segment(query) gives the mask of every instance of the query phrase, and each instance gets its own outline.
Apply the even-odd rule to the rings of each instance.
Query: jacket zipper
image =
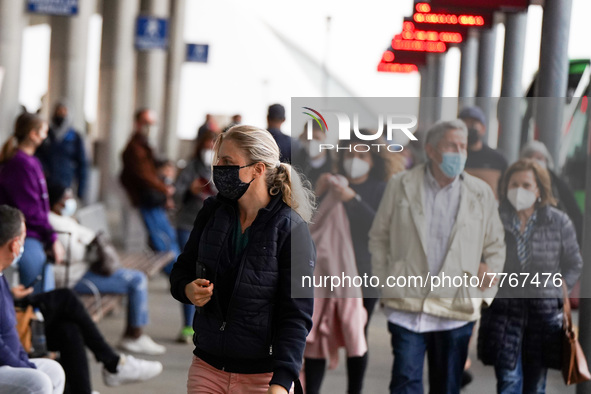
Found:
[[[250,241],[243,252],[243,254],[240,263],[239,269],[232,293],[230,299],[225,317],[223,317],[223,322],[220,328],[220,331],[224,332],[231,313],[231,307],[235,298],[235,295],[242,275],[247,253],[250,247]],[[225,341],[225,337],[226,336],[222,335],[222,353],[225,353],[224,348]],[[254,228],[254,225],[257,221],[258,215],[250,226],[251,230]],[[235,219],[236,211],[232,205],[233,220]],[[219,261],[221,258],[221,254],[218,258],[218,264],[216,268],[216,277],[217,275],[217,269],[219,266]],[[226,242],[229,232],[226,235],[226,236],[222,245]],[[272,343],[270,346],[269,353],[272,354]],[[222,366],[222,371],[225,371],[225,366]]]
[[[222,324],[219,329],[222,333],[221,342],[222,358],[223,360],[222,371],[225,371],[225,358],[224,353],[225,337],[224,333],[227,322],[226,316],[223,315],[219,297],[216,297],[217,312],[221,318]],[[214,277],[214,284],[217,280],[217,276],[221,258],[221,253],[217,259],[215,272]],[[227,232],[225,235],[221,245],[224,246],[229,236],[230,232]],[[235,216],[235,212],[233,207],[231,207],[234,216]]]

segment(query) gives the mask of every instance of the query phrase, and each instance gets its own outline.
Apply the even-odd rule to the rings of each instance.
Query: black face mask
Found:
[[[257,163],[252,163],[244,166],[231,165],[223,166],[218,165],[213,167],[213,181],[220,195],[231,200],[237,200],[241,198],[247,190],[254,179],[254,178],[248,183],[242,182],[239,176],[239,169],[251,166]]]
[[[478,130],[474,128],[469,128],[468,131],[468,145],[470,146],[476,143],[480,140],[480,136]]]
[[[53,122],[56,126],[60,127],[62,124],[65,118],[61,116],[57,116],[57,115],[53,117]]]

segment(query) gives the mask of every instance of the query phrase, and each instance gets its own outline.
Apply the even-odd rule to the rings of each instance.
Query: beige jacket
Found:
[[[70,262],[68,282],[68,287],[74,287],[89,269],[89,264],[86,253],[88,245],[92,242],[96,235],[96,233],[90,229],[80,225],[75,219],[49,212],[49,221],[55,231],[58,232],[58,238],[62,244],[66,249],[68,255],[66,256]],[[65,287],[66,269],[66,265],[54,265],[54,272],[57,287]]]
[[[469,286],[453,286],[435,287],[432,292],[430,284],[432,275],[428,273],[425,220],[423,206],[425,164],[408,171],[398,174],[390,179],[369,234],[369,246],[372,257],[373,274],[379,277],[382,294],[382,303],[394,309],[415,312],[424,312],[432,315],[459,320],[473,321],[479,319],[482,303],[490,304],[497,290],[496,286],[483,291]],[[501,272],[505,261],[504,229],[499,217],[497,203],[489,186],[484,182],[468,174],[462,173],[460,205],[449,243],[449,247],[441,271],[445,276],[470,278],[477,275],[481,260],[487,263],[490,271]],[[386,284],[387,276],[406,277],[407,287],[391,287]],[[421,279],[424,284],[423,288],[419,283]]]

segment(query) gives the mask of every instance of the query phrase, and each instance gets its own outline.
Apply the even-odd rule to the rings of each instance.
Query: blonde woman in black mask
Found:
[[[198,215],[187,245],[175,264],[170,277],[172,294],[177,300],[198,306],[193,324],[195,349],[187,386],[189,393],[288,393],[298,378],[306,340],[312,321],[313,299],[295,297],[312,296],[311,292],[299,292],[296,285],[301,283],[301,275],[312,275],[316,252],[307,225],[313,213],[312,193],[289,164],[280,163],[278,146],[269,132],[250,126],[236,126],[219,136],[214,147],[213,180],[220,194],[206,200]]]

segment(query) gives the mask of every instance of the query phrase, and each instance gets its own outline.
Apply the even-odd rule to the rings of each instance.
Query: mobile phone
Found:
[[[198,279],[207,279],[207,271],[205,266],[203,263],[197,262],[196,265],[196,274]]]
[[[199,279],[206,279],[207,281],[207,270],[204,264],[200,262],[197,262],[196,265],[196,278]]]
[[[25,288],[29,288],[34,286],[42,280],[42,275],[38,275],[30,284],[25,287]]]

